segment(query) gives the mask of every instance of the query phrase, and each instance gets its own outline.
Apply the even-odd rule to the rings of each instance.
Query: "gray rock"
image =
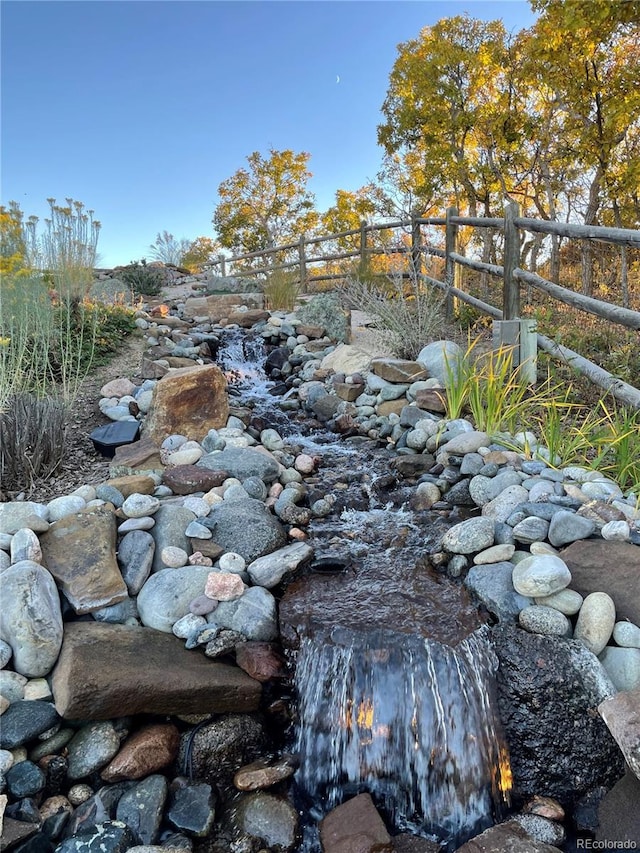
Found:
[[[157,838],[162,819],[164,807],[168,791],[168,783],[166,778],[158,773],[149,776],[124,793],[117,803],[116,817],[130,828],[137,841],[142,844],[152,844]]]
[[[81,497],[77,495],[69,495],[55,498],[49,502],[47,506],[49,522],[57,521],[68,515],[76,513],[85,508],[86,504],[85,500]]]
[[[126,533],[120,542],[118,549],[117,556],[122,575],[130,595],[137,595],[151,572],[156,545],[153,536],[145,530],[135,530]]]
[[[39,540],[36,534],[28,528],[22,528],[15,533],[11,540],[10,550],[11,558],[10,563],[16,563],[25,560],[37,563],[42,563],[42,552]]]
[[[517,563],[513,573],[513,581],[514,587],[520,594],[534,598],[538,598],[550,595],[568,586],[571,581],[571,575],[564,561],[557,556],[542,554],[544,555],[532,555]]]
[[[527,500],[528,494],[525,488],[520,485],[515,484],[506,487],[498,496],[484,505],[482,509],[482,515],[492,519],[497,522],[505,522],[518,506],[521,503]]]
[[[46,782],[46,775],[36,764],[29,760],[25,760],[13,765],[6,774],[6,780],[8,792],[11,797],[18,799],[35,796],[44,789]]]
[[[294,806],[285,799],[263,792],[257,792],[244,796],[237,807],[236,816],[236,822],[241,831],[247,835],[258,839],[269,847],[276,847],[280,850],[286,851],[294,849],[298,827],[298,815]]]
[[[618,744],[628,764],[638,779],[640,779],[640,719],[638,715],[638,707],[640,707],[640,688],[630,691],[622,691],[598,705],[598,711]]]
[[[154,517],[156,523],[151,531],[156,546],[153,560],[152,571],[156,572],[165,568],[161,555],[163,548],[173,546],[181,548],[188,554],[192,554],[192,549],[185,532],[190,523],[196,519],[195,513],[183,507],[169,504],[160,506]]]
[[[120,746],[120,737],[112,722],[96,722],[87,725],[80,729],[67,745],[68,755],[68,777],[74,780],[84,778],[106,766],[116,754]]]
[[[160,506],[160,502],[158,498],[148,494],[133,493],[126,498],[122,505],[122,510],[127,518],[137,518],[153,516]]]
[[[558,611],[549,607],[538,605],[533,605],[527,607],[520,612],[519,617],[519,623],[524,629],[533,633],[541,634],[549,636],[570,637],[572,631],[571,624],[565,615]]]
[[[599,655],[604,649],[612,635],[616,619],[615,605],[612,599],[608,594],[601,592],[595,592],[586,596],[579,612],[574,634],[574,638],[581,641],[594,654]]]
[[[222,502],[214,507],[211,514],[201,522],[212,531],[214,541],[226,551],[231,551],[240,554],[248,563],[285,545],[287,541],[285,530],[280,522],[262,502],[247,497],[244,501],[237,503]]]
[[[515,619],[524,608],[531,604],[531,600],[518,594],[514,589],[512,581],[513,564],[509,562],[496,562],[498,563],[473,566],[468,572],[464,582],[466,587],[476,595],[485,606],[489,612],[501,621]]]
[[[143,625],[167,633],[171,633],[173,624],[188,613],[191,601],[203,594],[210,568],[203,566],[187,566],[180,568],[172,568],[164,569],[151,575],[141,589],[137,599],[139,615]]]
[[[564,589],[549,596],[535,598],[535,603],[541,605],[553,608],[568,616],[577,614],[583,602],[583,598],[576,590]]]
[[[452,341],[440,340],[428,344],[421,350],[416,359],[427,371],[430,377],[436,378],[442,386],[446,387],[448,376],[448,369],[452,371],[453,375],[457,375],[464,355],[460,347]]]
[[[533,516],[524,519],[515,525],[513,529],[513,536],[516,541],[526,544],[545,540],[549,529],[549,522],[541,518]]]
[[[595,531],[596,526],[595,522],[589,519],[568,511],[563,510],[554,514],[550,524],[548,536],[550,543],[556,547],[568,544],[580,540],[588,538]]]
[[[270,589],[279,584],[285,575],[294,572],[305,562],[311,559],[314,552],[312,547],[305,542],[295,542],[291,544],[259,558],[248,565],[247,570],[252,582],[257,585]]]
[[[9,662],[11,658],[12,654],[12,650],[10,645],[4,640],[0,640],[0,669],[3,669]],[[2,693],[1,689],[0,693]]]
[[[234,477],[242,481],[249,477],[257,476],[267,483],[271,483],[278,478],[280,466],[273,458],[261,452],[248,448],[242,448],[228,447],[223,450],[205,455],[195,464],[200,467],[205,467],[211,470],[219,470],[228,472],[229,476]]]
[[[7,671],[0,671],[0,695],[4,697],[10,703],[24,698],[25,687],[28,681],[26,677],[14,671],[9,670]]]
[[[39,700],[19,700],[12,703],[2,715],[2,725],[0,729],[0,749],[13,749],[32,740],[58,723],[60,719],[53,704]]]
[[[624,621],[620,621],[615,624],[613,632],[613,637],[618,646],[633,648],[640,648],[640,627],[630,622]]]
[[[441,546],[446,550],[456,554],[467,554],[484,550],[494,544],[494,524],[491,518],[472,518],[453,526],[445,533]]]
[[[528,836],[541,843],[558,847],[565,841],[565,831],[563,825],[557,822],[536,814],[518,814],[511,819],[516,822],[524,829]]]
[[[96,487],[96,497],[101,500],[112,503],[116,508],[120,508],[123,504],[125,499],[121,491],[114,486],[104,482]]]
[[[220,626],[228,628],[243,634],[250,640],[270,641],[276,638],[278,634],[276,603],[274,597],[265,588],[257,586],[248,588],[241,598],[231,601],[221,602],[211,616],[211,620]]]
[[[131,831],[122,821],[105,821],[105,822],[93,825],[85,831],[65,840],[55,848],[56,853],[124,853],[135,845],[135,840]]]
[[[96,621],[114,624],[138,625],[138,614],[136,598],[127,598],[121,602],[107,607],[98,609],[91,614]]]
[[[2,607],[0,611],[0,636],[12,649],[14,670],[29,677],[41,677],[47,675],[55,663],[61,647],[63,636],[63,627],[59,595],[54,579],[48,571],[37,563],[26,560],[14,564],[2,572]]]
[[[622,691],[630,691],[640,686],[640,649],[632,648],[622,648],[607,646],[599,657],[601,663],[615,687]]]
[[[482,474],[473,477],[470,484],[470,493],[476,505],[483,506],[493,500],[503,491],[509,486],[521,484],[521,477],[515,470],[507,469],[493,477],[489,477]]]
[[[474,453],[481,447],[486,447],[490,442],[490,438],[486,432],[472,430],[474,431],[463,432],[452,438],[440,446],[440,449],[450,454],[459,455],[463,455],[469,453]]]
[[[49,527],[47,507],[43,504],[30,501],[8,501],[0,504],[0,534],[14,535],[20,528],[28,528],[37,533],[46,531]]]
[[[171,795],[166,817],[169,823],[178,830],[182,830],[196,837],[204,837],[208,835],[213,827],[217,797],[211,785],[200,782],[192,782],[182,787],[177,788]]]

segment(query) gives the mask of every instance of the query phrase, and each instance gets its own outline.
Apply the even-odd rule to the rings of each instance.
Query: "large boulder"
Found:
[[[170,370],[155,386],[150,410],[145,425],[144,435],[159,444],[170,434],[181,434],[190,439],[201,440],[209,430],[223,427],[227,421],[229,413],[229,407],[226,389],[226,380],[220,368],[212,364]]]
[[[69,719],[84,720],[104,720],[131,714],[207,714],[257,710],[260,701],[261,685],[236,667],[212,661],[200,654],[186,650],[182,641],[170,635],[142,627],[75,622],[67,625],[61,653],[52,678],[52,687],[56,708],[61,715]]]
[[[372,358],[371,352],[359,346],[343,344],[339,344],[334,351],[323,358],[321,364],[322,369],[332,370],[337,373],[344,373],[348,375],[355,373],[364,373],[368,371]]]
[[[499,709],[510,751],[513,776],[513,793],[516,800],[536,794],[554,797],[566,806],[570,806],[588,791],[600,785],[609,787],[624,774],[624,761],[615,741],[595,711],[596,706],[615,691],[596,657],[579,642],[533,634],[506,623],[493,630],[494,645],[499,661],[497,677]]]

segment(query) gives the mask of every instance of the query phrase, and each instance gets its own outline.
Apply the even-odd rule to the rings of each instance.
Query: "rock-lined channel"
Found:
[[[636,831],[614,798],[605,799],[616,823],[612,831],[597,803],[624,772],[623,754],[636,773],[637,749],[624,729],[640,685],[638,510],[611,480],[579,468],[560,470],[494,445],[467,422],[439,420],[437,345],[418,363],[377,360],[324,338],[323,330],[265,312],[237,311],[228,318],[254,330],[241,336],[205,318],[139,316],[150,345],[139,386],[124,380],[105,388],[100,410],[113,419],[137,417],[146,421],[142,441],[117,450],[110,480],[47,503],[22,501],[0,505],[0,557],[3,583],[0,766],[4,795],[3,847],[17,851],[162,849],[227,851],[288,850],[314,846],[312,827],[323,817],[319,834],[324,851],[452,849],[501,815],[509,772],[496,707],[510,748],[515,819],[487,830],[486,849],[572,850],[570,838]],[[291,690],[279,642],[280,627],[297,669],[298,702]],[[267,342],[269,383],[251,361],[259,342]],[[232,382],[229,408],[214,361],[217,357]],[[497,675],[497,701],[491,701],[493,674]]]

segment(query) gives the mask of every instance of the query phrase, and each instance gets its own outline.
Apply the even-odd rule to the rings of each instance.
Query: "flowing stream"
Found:
[[[433,571],[423,557],[445,522],[435,513],[415,513],[405,507],[403,490],[389,475],[389,454],[366,440],[343,441],[332,435],[299,436],[299,426],[278,410],[262,368],[259,338],[249,342],[230,334],[218,357],[230,380],[242,390],[242,402],[251,406],[293,444],[322,458],[315,486],[338,497],[333,515],[310,524],[310,541],[316,552],[316,561],[306,573],[289,585],[280,605],[281,638],[295,664],[294,684],[298,708],[294,750],[301,760],[295,779],[296,803],[308,822],[301,850],[310,853],[320,850],[315,824],[328,811],[359,792],[369,792],[391,830],[407,830],[441,842],[450,851],[492,823],[508,804],[510,782],[509,761],[493,697],[493,677],[497,662],[476,609],[460,585]]]

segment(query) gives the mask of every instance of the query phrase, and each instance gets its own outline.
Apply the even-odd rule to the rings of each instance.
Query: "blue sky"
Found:
[[[417,36],[421,28],[462,12],[487,20],[501,18],[513,32],[531,25],[534,19],[528,3],[520,0],[447,0],[395,0],[287,1],[139,0],[2,0],[2,203],[16,199],[26,214],[47,215],[46,198],[75,198],[94,210],[102,225],[99,248],[101,266],[112,266],[145,256],[157,233],[166,229],[178,237],[214,236],[211,223],[219,183],[244,165],[247,154],[272,148],[310,152],[313,189],[320,211],[331,205],[337,188],[355,190],[374,177],[382,160],[375,134],[398,44]]]

